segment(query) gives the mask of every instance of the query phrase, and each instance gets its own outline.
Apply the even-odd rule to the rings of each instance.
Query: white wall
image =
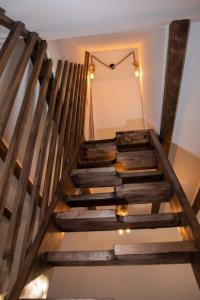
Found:
[[[179,100],[173,134],[172,141],[172,145],[170,151],[170,158],[173,164],[173,166],[191,202],[192,202],[200,185],[200,141],[199,137],[200,127],[200,97],[199,99],[200,91],[200,60],[198,59],[200,51],[200,22],[192,22],[191,24],[185,63]]]
[[[141,103],[139,79],[134,76],[134,68],[132,64],[133,60],[133,56],[130,56],[121,64],[113,70],[107,68],[95,60],[93,62],[96,68],[95,77],[92,83],[92,94],[94,113],[95,138],[99,139],[104,138],[111,138],[115,136],[115,132],[124,130],[139,129],[143,128],[143,124],[142,107]],[[108,64],[117,62],[134,49],[128,49],[126,50],[121,50],[98,52],[92,53],[104,62]]]
[[[160,125],[162,106],[162,100],[164,84],[165,71],[165,67],[167,47],[168,31],[168,26],[156,29],[147,31],[143,33],[141,41],[139,45],[138,52],[139,60],[141,71],[141,84],[142,96],[144,104],[144,108],[146,124],[148,128],[155,128],[158,133],[160,129]]]

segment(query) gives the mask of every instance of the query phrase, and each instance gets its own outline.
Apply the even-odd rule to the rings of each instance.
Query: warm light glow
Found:
[[[46,275],[41,275],[26,285],[24,289],[20,298],[46,298],[47,296],[48,289],[49,285],[49,281]]]
[[[116,215],[122,217],[128,216],[128,206],[126,205],[117,205],[116,208]]]
[[[126,230],[126,234],[127,232],[129,234],[131,231],[131,229],[127,228]]]
[[[94,73],[90,73],[89,76],[90,79],[93,80],[95,76],[94,77]]]
[[[140,74],[139,70],[135,70],[135,76],[138,77],[140,76]]]
[[[123,235],[124,234],[124,230],[123,229],[119,229],[118,231],[119,235]]]

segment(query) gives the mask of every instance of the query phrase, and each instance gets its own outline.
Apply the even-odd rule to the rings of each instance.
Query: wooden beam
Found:
[[[194,213],[197,215],[200,209],[200,187],[197,193],[193,203],[192,206]]]
[[[174,227],[181,225],[180,220],[179,214],[175,213],[166,213],[154,215],[132,215],[118,219],[115,214],[115,210],[97,210],[93,211],[91,210],[89,211],[56,213],[54,217],[54,221],[61,231],[66,232],[73,232],[96,231],[106,231],[122,229],[148,229],[159,228]]]
[[[174,21],[170,24],[169,33],[168,50],[166,71],[165,80],[165,86],[163,100],[162,116],[161,123],[160,136],[165,152],[168,154],[171,142],[174,125],[179,96],[185,59],[189,32],[190,24],[190,20],[186,19],[187,20],[178,20]]]
[[[100,187],[109,187],[113,186],[120,185],[122,182],[121,178],[118,175],[114,167],[106,167],[102,168],[98,168],[82,169],[78,169],[72,170],[71,175],[71,177],[75,185],[76,186],[81,188]]]
[[[162,182],[143,183],[131,184],[123,185],[117,192],[105,193],[95,193],[87,195],[77,195],[70,197],[63,196],[63,200],[71,207],[78,207],[101,206],[115,205],[132,204],[140,204],[153,203],[159,201],[165,202],[169,201],[172,192],[170,183],[160,181]]]
[[[198,255],[199,253],[197,248],[195,242],[165,242],[161,243],[145,243],[129,245],[115,245],[114,250],[98,251],[71,251],[49,252],[45,253],[42,258],[47,263],[52,266],[93,266],[126,265],[141,265],[164,264],[171,264],[188,263],[192,261],[194,257]]]
[[[18,40],[21,33],[24,28],[24,24],[20,22],[16,22],[13,27],[0,50],[0,76],[1,76],[3,72],[11,54],[16,45]]]
[[[117,163],[121,165],[123,168],[132,169],[156,169],[157,167],[158,162],[157,157],[157,152],[154,150],[137,150],[139,151],[123,152],[118,152],[117,155]]]

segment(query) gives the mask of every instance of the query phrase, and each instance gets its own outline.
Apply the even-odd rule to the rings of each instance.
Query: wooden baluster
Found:
[[[56,73],[54,81],[50,98],[50,104],[47,115],[43,132],[39,153],[37,163],[34,179],[32,192],[30,200],[30,215],[27,222],[23,240],[22,252],[21,257],[21,261],[23,261],[26,253],[26,250],[32,241],[34,227],[36,216],[37,209],[38,205],[38,201],[43,172],[49,139],[50,139],[50,130],[52,125],[56,102],[62,71],[62,62],[58,61]]]
[[[55,172],[53,186],[53,196],[55,193],[56,189],[58,185],[59,179],[59,175],[61,175],[60,169],[61,171],[62,153],[64,156],[64,148],[63,150],[64,145],[64,141],[66,129],[65,127],[69,108],[70,97],[70,93],[72,84],[73,69],[73,65],[71,62],[69,69],[67,84],[66,92],[65,97],[63,108],[63,112],[60,127],[60,131],[58,144],[58,148],[56,160]]]
[[[70,93],[70,98],[69,109],[68,113],[66,126],[65,141],[64,159],[63,170],[65,169],[69,159],[69,144],[71,128],[72,113],[73,109],[73,104],[75,92],[77,76],[78,67],[75,63],[74,68],[72,81],[72,85]]]
[[[63,155],[62,173],[63,175],[65,168],[66,170],[67,165],[68,153],[68,147],[67,143],[69,131],[69,119],[71,107],[71,100],[73,96],[74,84],[75,77],[76,75],[77,67],[76,65],[72,65],[72,76],[68,91],[68,95],[69,99],[67,115],[66,119],[65,130],[64,144]]]
[[[80,119],[79,120],[80,114],[81,97],[82,86],[83,70],[83,65],[81,65],[80,76],[78,86],[78,94],[77,96],[75,109],[74,116],[74,121],[72,131],[72,138],[73,136],[72,144],[72,148],[76,145],[77,141],[77,134],[78,126]]]
[[[39,128],[40,123],[43,110],[45,103],[47,90],[52,68],[52,61],[48,60],[46,67],[45,76],[41,85],[40,92],[37,104],[32,122],[31,128],[27,144],[23,162],[22,169],[20,176],[19,183],[14,201],[16,209],[14,209],[11,219],[11,224],[10,222],[8,237],[6,245],[7,247],[7,253],[11,254],[11,260],[14,255],[18,234],[20,224],[21,220],[24,203],[26,192],[26,187],[31,167],[35,146]]]
[[[42,65],[47,45],[46,42],[42,41],[40,49],[38,52],[38,56],[37,61],[34,67],[29,81],[27,87],[23,101],[21,107],[13,134],[11,140],[9,150],[5,161],[4,168],[2,173],[2,177],[0,189],[0,225],[1,223],[2,216],[7,197],[10,184],[10,178],[12,174],[14,169],[17,156],[20,145],[26,122],[29,108],[30,107],[30,103],[34,94],[37,81]]]
[[[84,80],[84,65],[82,68],[81,82],[80,85],[79,96],[78,111],[77,118],[77,122],[75,132],[75,140],[74,144],[76,145],[78,142],[80,137],[79,136],[80,127],[81,121],[81,113],[83,100],[83,96]]]
[[[12,52],[16,45],[22,30],[24,29],[24,24],[21,22],[16,22],[5,41],[0,51],[0,76],[1,76],[7,63]]]
[[[32,52],[38,36],[36,33],[31,33],[29,37],[25,47],[17,65],[17,66],[9,83],[7,90],[3,99],[0,106],[0,139],[2,138],[11,110],[20,85],[26,68],[27,64]]]
[[[57,138],[59,133],[59,127],[63,103],[65,96],[67,82],[68,66],[68,62],[65,62],[62,78],[61,86],[59,95],[58,99],[58,103],[56,115],[52,133],[50,146],[48,159],[47,164],[47,168],[44,185],[43,198],[40,214],[40,223],[42,222],[46,209],[48,205],[52,179],[54,175],[52,172],[54,164],[56,149]]]
[[[89,58],[89,54],[87,51],[85,54],[84,71],[85,72],[84,76],[84,80],[83,95],[83,99],[82,108],[81,113],[82,111],[81,118],[81,122],[79,135],[81,138],[84,134],[85,117],[86,102],[87,96],[87,76],[88,72]]]
[[[75,94],[74,99],[72,115],[71,128],[69,144],[69,152],[71,156],[71,152],[72,154],[75,138],[75,131],[77,119],[77,111],[79,100],[79,96],[80,86],[82,71],[82,67],[80,64],[78,67],[78,71],[77,78]]]

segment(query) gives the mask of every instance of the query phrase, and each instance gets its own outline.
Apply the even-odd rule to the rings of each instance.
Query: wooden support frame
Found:
[[[197,193],[193,203],[192,206],[193,209],[195,214],[197,215],[200,209],[200,187]]]
[[[165,86],[163,100],[162,116],[161,121],[160,137],[163,147],[167,154],[168,154],[171,142],[174,125],[180,90],[185,59],[189,32],[190,26],[190,20],[186,19],[184,20],[178,20],[174,21],[170,24],[169,33],[168,49],[166,70],[165,81]]]

